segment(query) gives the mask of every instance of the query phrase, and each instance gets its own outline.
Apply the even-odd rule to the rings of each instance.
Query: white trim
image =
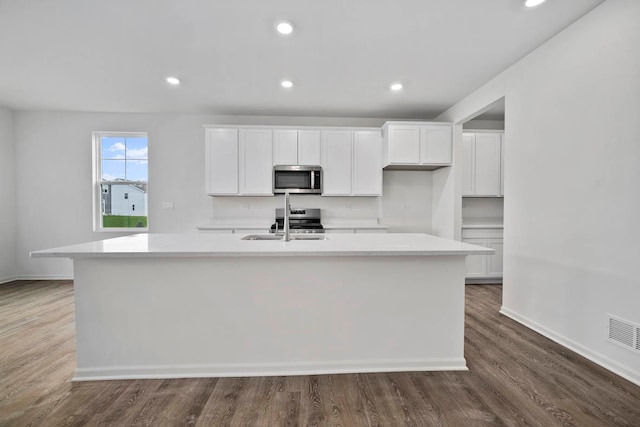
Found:
[[[494,277],[469,277],[465,278],[465,284],[473,285],[474,284],[494,284],[499,285],[503,283],[503,277],[501,276],[496,276]]]
[[[283,126],[275,125],[258,125],[226,124],[206,124],[202,125],[205,129],[251,129],[274,130],[301,130],[305,131],[307,130],[330,131],[340,130],[359,131],[373,131],[380,132],[382,128],[367,126],[369,127],[349,126],[313,126],[281,125]]]
[[[497,130],[489,129],[474,129],[468,128],[470,129],[463,128],[463,134],[466,133],[499,133],[503,134],[505,133],[504,129],[495,129]]]
[[[17,276],[7,276],[3,278],[0,278],[0,284],[2,284],[17,280]]]
[[[30,274],[26,275],[19,275],[14,278],[14,280],[39,280],[37,281],[44,280],[73,280],[73,275],[61,274],[45,274],[37,275]]]
[[[594,351],[554,331],[549,329],[530,319],[502,306],[500,310],[500,313],[516,321],[576,353],[584,357],[619,376],[635,384],[640,386],[640,373],[622,365],[621,365],[605,356]]]
[[[432,126],[430,125],[439,126],[445,126],[450,127],[454,124],[452,122],[434,121],[404,121],[393,120],[391,121],[386,121],[382,127],[390,125],[411,126]]]
[[[352,373],[392,372],[419,371],[467,371],[466,360],[463,358],[445,359],[402,359],[380,360],[353,360],[318,362],[246,363],[231,363],[204,365],[161,365],[127,366],[96,368],[77,368],[73,381],[115,380],[124,379],[160,379],[183,378],[230,377],[261,376],[305,375],[314,375]]]

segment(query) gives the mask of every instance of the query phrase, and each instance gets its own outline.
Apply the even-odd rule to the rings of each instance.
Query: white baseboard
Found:
[[[14,280],[73,280],[73,276],[71,276],[64,274],[45,274],[41,275],[21,275],[17,276]]]
[[[228,377],[263,376],[283,376],[386,372],[423,371],[467,371],[465,358],[455,359],[430,359],[337,361],[315,362],[268,363],[224,364],[198,365],[157,365],[78,368],[72,381],[116,380],[125,379],[162,379],[185,378]]]
[[[8,277],[0,278],[0,284],[7,283],[13,281],[18,280],[16,276],[6,276]]]
[[[500,308],[500,313],[516,321],[584,357],[610,371],[622,377],[635,384],[640,386],[640,373],[621,365],[605,356],[591,350],[574,341],[543,326],[538,323],[503,306]]]
[[[497,277],[493,278],[466,278],[465,280],[465,284],[502,284],[503,282],[503,278],[501,277]]]

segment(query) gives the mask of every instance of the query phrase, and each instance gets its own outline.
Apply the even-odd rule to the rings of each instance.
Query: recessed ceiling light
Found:
[[[393,83],[392,85],[391,83],[390,89],[393,91],[399,91],[403,89],[403,87],[402,83]]]
[[[289,21],[280,21],[276,23],[276,29],[280,34],[284,35],[288,35],[292,33],[294,29],[293,23]]]
[[[180,84],[180,80],[178,78],[174,77],[167,77],[166,80],[169,84],[174,85],[178,85]]]
[[[530,7],[534,7],[544,2],[546,0],[526,0],[525,5],[525,6]]]
[[[292,88],[293,86],[293,82],[289,80],[285,80],[281,81],[281,86],[285,88]]]

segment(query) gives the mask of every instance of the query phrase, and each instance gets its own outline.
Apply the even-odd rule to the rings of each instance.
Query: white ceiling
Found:
[[[532,9],[525,8],[522,0],[57,0],[0,0],[0,105],[16,110],[54,110],[120,112],[164,112],[266,115],[376,117],[383,118],[433,118],[588,12],[603,0],[552,0]],[[296,32],[287,38],[274,32],[274,21],[285,18],[295,22]],[[172,88],[163,80],[170,75],[179,76],[184,84]],[[406,87],[401,93],[390,93],[389,84],[401,80]],[[295,88],[286,91],[278,84],[284,77],[295,81]]]

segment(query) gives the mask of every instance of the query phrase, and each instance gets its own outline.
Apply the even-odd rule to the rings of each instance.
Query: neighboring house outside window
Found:
[[[140,132],[93,132],[94,150],[94,231],[123,231],[127,230],[139,232],[148,230],[147,198],[148,176],[148,138],[146,133]]]

